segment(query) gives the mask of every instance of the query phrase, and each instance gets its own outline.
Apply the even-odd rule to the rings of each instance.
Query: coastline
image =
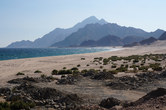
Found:
[[[3,86],[4,86],[8,83],[5,83],[9,80],[18,77],[15,75],[19,72],[24,72],[25,74],[26,75],[31,76],[35,76],[34,71],[38,70],[42,71],[43,74],[50,75],[52,71],[52,70],[56,69],[59,70],[64,68],[62,67],[66,67],[67,69],[71,69],[72,67],[76,67],[78,64],[82,66],[79,67],[79,70],[88,69],[99,69],[99,65],[96,65],[92,64],[93,59],[96,57],[100,57],[107,58],[111,56],[124,56],[135,55],[152,54],[150,53],[157,54],[166,53],[166,49],[165,46],[160,47],[160,48],[157,46],[153,47],[149,46],[143,46],[138,47],[126,48],[122,50],[112,51],[108,51],[92,53],[78,54],[70,55],[58,56],[42,57],[34,58],[18,59],[10,60],[0,61],[0,85]],[[85,60],[81,60],[81,58],[85,58]],[[88,63],[91,66],[87,66]]]

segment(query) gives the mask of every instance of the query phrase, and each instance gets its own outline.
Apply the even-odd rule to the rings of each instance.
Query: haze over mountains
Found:
[[[56,29],[50,32],[42,37],[37,39],[34,41],[24,41],[26,40],[15,42],[7,46],[9,48],[44,48],[49,47],[53,44],[55,43],[63,40],[68,36],[73,33],[77,31],[81,28],[85,27],[88,24],[92,24],[97,23],[103,25],[101,24],[105,24],[108,23],[104,20],[103,19],[99,20],[96,17],[92,16],[88,18],[72,27],[73,28],[64,29],[60,28],[56,28]]]
[[[92,16],[77,24],[71,28],[65,29],[57,28],[49,33],[45,35],[41,38],[37,39],[34,41],[24,41],[15,42],[6,47],[11,48],[38,48],[57,47],[63,47],[78,46],[82,46],[89,42],[90,43],[92,43],[92,46],[100,46],[117,45],[121,45],[128,44],[146,39],[150,37],[159,38],[164,32],[164,30],[161,30],[159,29],[153,32],[147,32],[141,29],[130,27],[121,26],[117,24],[113,23],[109,23],[104,20],[105,19],[98,20],[96,17]],[[110,43],[109,45],[107,40],[109,40],[111,44]]]

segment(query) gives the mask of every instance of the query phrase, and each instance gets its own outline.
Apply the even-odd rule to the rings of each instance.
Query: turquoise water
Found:
[[[95,47],[93,48],[0,48],[0,60],[5,60],[16,59],[27,58],[40,57],[53,56],[68,55],[75,54],[90,53],[106,51],[112,51],[117,49],[113,48],[107,48],[103,47],[99,48],[100,47]]]

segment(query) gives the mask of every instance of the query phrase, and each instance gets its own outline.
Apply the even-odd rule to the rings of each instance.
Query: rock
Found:
[[[112,98],[108,98],[101,101],[99,105],[100,106],[108,109],[114,107],[112,106],[118,105],[122,102],[121,101],[115,98],[110,97]]]
[[[144,96],[136,101],[131,103],[126,106],[125,106],[120,110],[143,110],[141,109],[147,110],[145,109],[152,110],[152,109],[155,110],[157,109],[164,110],[166,106],[166,89],[162,88],[158,88],[158,89],[152,91],[148,93],[146,93],[148,94]]]
[[[77,94],[69,94],[65,96],[58,100],[58,103],[62,103],[60,104],[66,103],[63,105],[73,105],[78,104],[82,102],[82,99],[80,97],[79,98]]]
[[[69,75],[67,77],[63,77],[57,81],[57,84],[70,84],[70,85],[74,84],[80,80],[81,78],[81,76],[77,75],[79,76],[75,75],[77,76]]]
[[[29,76],[22,78],[13,79],[9,81],[8,82],[8,83],[15,84],[19,84],[29,82],[30,83],[34,83],[45,82],[49,82],[54,81],[54,78],[47,76],[49,77],[34,77],[36,78],[32,77],[27,77]]]
[[[96,73],[93,77],[92,75],[92,79],[100,80],[113,79],[114,78],[113,74],[112,74],[108,72],[101,72],[97,74]]]
[[[139,74],[134,77],[126,76],[114,78],[114,79],[106,83],[106,86],[108,86],[112,88],[112,89],[121,90],[126,90],[130,89],[128,90],[138,89],[145,85],[152,83],[153,83],[158,80],[160,79],[160,75],[155,73],[141,73],[143,74]]]
[[[151,99],[154,99],[158,97],[166,95],[166,89],[162,88],[159,88],[155,90],[150,92],[146,95],[141,98],[135,102],[134,101],[134,105],[137,105],[145,102]]]
[[[0,96],[3,95],[9,95],[11,92],[12,91],[8,88],[0,88]]]

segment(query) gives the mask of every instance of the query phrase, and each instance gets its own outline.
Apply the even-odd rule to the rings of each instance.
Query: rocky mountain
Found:
[[[150,33],[143,30],[131,27],[127,27],[118,25],[113,23],[104,24],[104,25],[99,24],[95,23],[97,24],[89,24],[85,26],[86,27],[80,29],[76,32],[73,33],[67,37],[62,41],[56,43],[51,46],[54,47],[64,47],[75,46],[79,46],[82,42],[90,40],[92,40],[96,41],[100,39],[104,36],[111,35],[120,36],[118,37],[123,38],[127,36],[140,36],[141,38],[136,39],[138,40],[142,40],[143,36],[145,38],[147,38],[151,36],[155,36],[157,38],[165,31],[161,30],[157,30],[153,32],[150,32]],[[123,40],[126,42],[131,42],[131,39],[127,39],[129,40]],[[132,39],[134,39],[133,37]]]
[[[122,39],[118,37],[113,35],[109,35],[107,36],[102,38],[97,41],[98,46],[122,46],[123,44],[122,40],[120,40]]]
[[[146,39],[145,39],[139,42],[136,42],[124,45],[124,47],[130,47],[144,45],[149,45],[157,41],[159,39],[153,38],[155,37],[151,37]]]
[[[140,41],[140,44],[143,45],[149,45],[154,42],[158,40],[157,39],[153,37],[150,37],[150,38]]]
[[[99,46],[122,46],[123,44],[122,40],[120,40],[122,39],[116,36],[110,35],[106,35],[108,36],[103,37],[100,39],[96,41],[92,40],[88,40],[81,43],[80,46],[84,47]]]
[[[33,44],[32,41],[26,40],[21,40],[23,41],[18,41],[13,43],[8,46],[9,48],[13,47],[11,48],[19,48],[17,47],[22,48],[26,48],[32,45]]]
[[[164,32],[159,38],[159,40],[166,40],[166,32]]]
[[[29,41],[25,42],[23,39],[23,41],[15,42],[7,46],[9,48],[43,48],[48,47],[55,43],[63,40],[68,36],[74,32],[78,31],[79,29],[84,27],[88,24],[92,24],[97,23],[103,25],[101,24],[106,24],[107,22],[103,19],[100,20],[93,16],[90,17],[77,24],[71,28],[66,29],[58,28],[57,28],[49,33],[40,38],[39,38],[34,41]]]
[[[128,36],[124,38],[122,39],[124,40],[122,40],[124,44],[124,45],[129,44],[136,42],[139,42],[145,39],[144,37],[134,36]]]

